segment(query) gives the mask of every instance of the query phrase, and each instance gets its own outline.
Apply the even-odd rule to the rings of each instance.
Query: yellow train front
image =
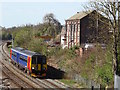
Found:
[[[30,73],[31,71],[31,76],[36,77],[45,77],[46,75],[47,67],[46,56],[42,55],[34,55],[30,58],[32,59],[31,62],[31,68],[30,66],[31,70]]]
[[[31,75],[31,76],[36,77],[45,77],[46,76],[47,66],[46,56],[43,55],[38,53],[27,50],[24,49],[19,47],[14,47],[16,48],[11,48],[10,53],[10,58],[13,60],[11,62],[16,65],[20,67],[18,68],[23,68],[23,70]]]

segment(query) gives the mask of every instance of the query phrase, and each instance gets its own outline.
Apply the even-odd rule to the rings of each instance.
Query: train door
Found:
[[[47,70],[46,69],[46,55],[45,57],[43,54],[42,59],[43,71]]]
[[[12,59],[16,64],[17,62],[17,56],[16,52],[12,51]]]
[[[46,57],[44,56],[39,56],[38,60],[38,64],[42,65],[41,66],[41,71],[45,72],[43,71],[45,71],[45,67],[44,66],[46,63]]]
[[[37,71],[38,69],[37,61],[37,57],[35,56],[33,56],[32,61],[32,69],[33,71]]]
[[[38,62],[39,68],[37,69],[42,71],[43,69],[42,57],[40,56],[38,56]]]
[[[38,58],[36,55],[35,60],[36,64],[35,65],[36,71],[38,71],[38,64],[37,60],[38,62],[37,58]]]
[[[19,53],[17,53],[17,57],[16,60],[19,65]]]

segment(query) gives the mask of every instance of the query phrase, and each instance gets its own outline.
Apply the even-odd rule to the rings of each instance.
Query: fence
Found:
[[[87,89],[88,88],[92,88],[92,87],[96,88],[100,88],[101,86],[102,85],[98,84],[95,82],[91,80],[89,80],[80,76],[81,75],[75,74],[68,74],[68,78],[69,77],[74,80],[78,83],[81,83],[85,85]]]
[[[80,76],[79,74],[67,73],[65,73],[65,78],[69,78],[74,80],[78,83],[82,84],[86,87],[84,88],[94,88],[101,89],[99,88],[104,88],[106,87],[102,87],[102,85],[95,82],[96,81],[90,80],[89,80]],[[66,71],[64,69],[61,70]]]

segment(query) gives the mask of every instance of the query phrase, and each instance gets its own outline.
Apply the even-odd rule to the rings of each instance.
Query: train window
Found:
[[[38,57],[33,57],[32,60],[32,64],[36,64],[36,58]]]
[[[15,57],[18,55],[14,52],[12,52],[12,55]]]
[[[20,56],[20,59],[23,61],[27,62],[27,60],[24,56]]]
[[[42,64],[40,63],[45,64],[46,64],[46,57],[44,56],[34,56],[32,59],[32,64]]]
[[[38,56],[38,64],[41,64],[42,58],[43,57]]]

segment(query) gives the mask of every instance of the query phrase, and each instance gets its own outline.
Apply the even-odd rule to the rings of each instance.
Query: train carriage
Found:
[[[28,72],[31,76],[38,77],[42,77],[46,76],[47,64],[46,60],[46,56],[42,55],[38,53],[23,49],[24,48],[17,47],[15,48],[11,48],[10,53],[10,58],[11,58],[13,63],[14,63],[20,67],[21,67],[25,70],[24,71]]]

